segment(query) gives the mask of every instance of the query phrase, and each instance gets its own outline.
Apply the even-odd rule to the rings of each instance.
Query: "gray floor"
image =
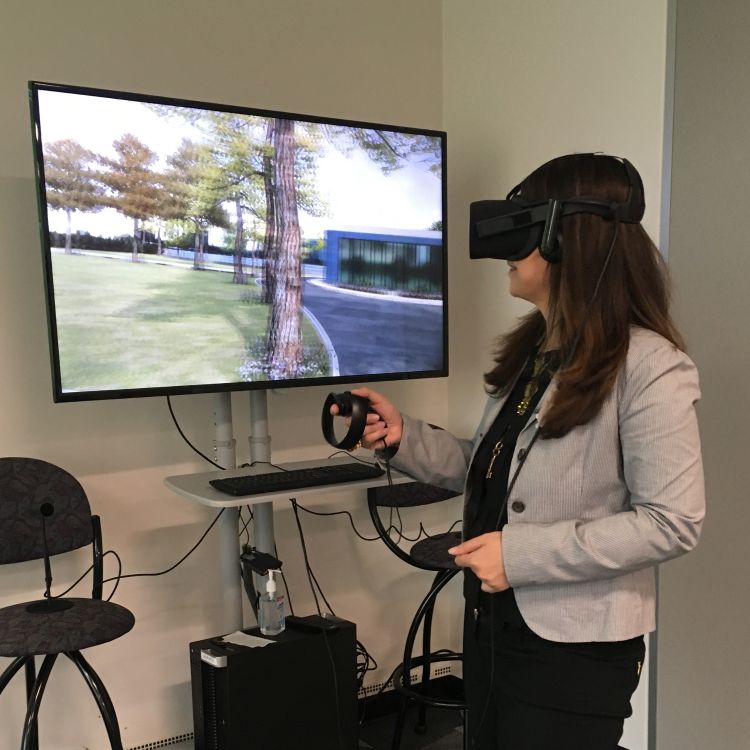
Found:
[[[422,736],[414,732],[415,712],[408,713],[402,739],[400,750],[461,750],[463,746],[463,730],[462,717],[458,711],[434,709],[427,715],[427,731]],[[360,750],[389,750],[396,716],[386,716],[368,722],[360,729]]]

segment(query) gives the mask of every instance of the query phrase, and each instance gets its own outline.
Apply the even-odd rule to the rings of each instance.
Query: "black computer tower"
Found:
[[[335,618],[322,619],[312,615],[297,626],[289,626],[277,636],[262,636],[256,627],[243,631],[275,642],[263,647],[250,647],[228,644],[218,637],[190,643],[190,651],[195,739],[195,750],[295,750],[302,747],[317,750],[357,750],[356,628],[353,623]]]

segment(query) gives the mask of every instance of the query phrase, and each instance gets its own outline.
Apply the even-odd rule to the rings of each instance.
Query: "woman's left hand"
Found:
[[[481,581],[481,590],[490,593],[496,593],[511,588],[506,576],[502,552],[502,534],[499,530],[480,535],[469,540],[448,550],[450,554],[454,555],[456,564],[461,567],[469,567]]]

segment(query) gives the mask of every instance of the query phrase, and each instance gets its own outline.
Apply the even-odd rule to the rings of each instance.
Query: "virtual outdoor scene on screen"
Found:
[[[443,284],[441,138],[432,135],[145,102],[68,92],[39,90],[39,113],[61,385],[63,392],[96,391],[436,371],[443,367]]]

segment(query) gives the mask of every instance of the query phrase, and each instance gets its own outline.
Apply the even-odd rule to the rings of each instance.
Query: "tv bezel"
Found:
[[[28,81],[35,173],[43,265],[48,336],[52,376],[53,400],[57,403],[209,393],[237,392],[315,386],[332,386],[347,384],[435,378],[449,376],[447,213],[446,131],[273,110],[92,87],[35,81]],[[63,391],[62,384],[55,307],[54,287],[43,152],[42,130],[38,94],[41,90],[191,108],[359,128],[384,130],[439,138],[441,147],[442,259],[442,346],[443,358],[442,367],[434,370],[334,376],[280,380],[240,381],[191,385],[175,385],[141,388],[74,391]]]

